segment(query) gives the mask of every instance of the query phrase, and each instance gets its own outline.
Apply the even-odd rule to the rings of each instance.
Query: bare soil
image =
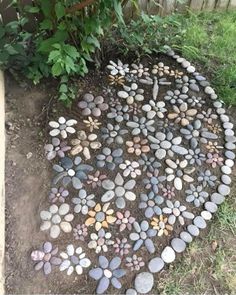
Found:
[[[48,199],[48,193],[51,187],[52,172],[51,165],[46,159],[44,153],[44,145],[48,140],[48,121],[64,114],[68,117],[78,118],[79,115],[75,106],[68,110],[54,99],[56,86],[47,82],[39,87],[20,87],[10,76],[6,78],[6,125],[7,141],[6,164],[6,258],[5,262],[6,274],[6,294],[90,294],[95,292],[96,282],[91,279],[87,280],[87,272],[81,276],[69,276],[57,270],[45,278],[43,272],[35,272],[30,256],[31,251],[38,248],[42,243],[48,239],[48,234],[39,230],[40,221],[39,212],[49,206]],[[85,79],[79,81],[80,94],[87,91],[95,91],[99,89],[104,81],[103,73],[93,72]],[[124,293],[127,288],[131,287],[134,274],[129,273],[122,281],[124,287],[120,291],[110,288],[109,293]],[[53,243],[63,246],[74,241],[71,234],[69,242],[64,236]],[[128,209],[140,218],[140,211],[133,208],[138,208],[138,203],[134,201]],[[85,250],[95,266],[96,256],[93,250]],[[159,250],[169,241],[166,239],[161,243],[156,244]],[[143,253],[144,260],[149,260],[147,254]],[[178,236],[179,228],[175,228],[175,235]],[[104,114],[101,121],[106,119]],[[233,110],[229,111],[233,115]]]

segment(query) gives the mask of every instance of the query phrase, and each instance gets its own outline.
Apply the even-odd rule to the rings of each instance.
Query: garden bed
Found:
[[[87,271],[81,276],[69,275],[56,269],[46,279],[43,272],[35,272],[30,256],[31,252],[39,247],[46,240],[52,241],[47,231],[40,231],[40,211],[45,210],[49,207],[48,195],[53,177],[52,165],[47,160],[44,153],[44,145],[49,142],[49,133],[48,121],[56,120],[61,116],[81,122],[81,111],[77,106],[78,98],[71,109],[67,109],[53,99],[55,93],[51,84],[45,83],[43,87],[23,88],[13,83],[11,77],[6,78],[6,118],[7,140],[6,173],[6,293],[11,294],[23,293],[28,294],[48,293],[75,294],[90,294],[95,292],[96,286],[96,281],[90,278]],[[79,99],[87,92],[102,94],[102,88],[107,86],[107,72],[91,72],[86,78],[78,81],[80,91],[78,95]],[[179,236],[183,226],[175,225],[174,234],[155,241],[155,245],[159,253],[169,243],[171,238]],[[113,288],[109,289],[109,293],[124,293],[126,289],[132,287],[136,272],[129,272],[122,280],[122,289],[117,291]],[[71,243],[75,245],[79,245],[71,233],[62,235],[55,242],[61,251],[65,250],[66,246]],[[144,210],[138,209],[139,203],[139,197],[134,201],[129,203],[126,209],[130,210],[133,216],[139,220],[145,219]],[[178,64],[166,56],[159,59],[146,59],[142,61],[148,67],[160,60],[172,67],[182,71]],[[93,268],[97,263],[97,254],[91,249],[86,249],[86,243],[82,243],[83,249],[92,262]],[[147,265],[151,257],[144,247],[139,253]],[[177,193],[176,200],[183,200],[183,193],[188,187],[185,183],[182,190]],[[159,89],[158,97],[164,97],[168,87],[164,86]],[[124,158],[133,161],[138,158],[133,154],[129,154],[125,151]],[[149,98],[153,93],[147,85],[142,85]],[[99,119],[104,125],[107,121],[105,111]],[[104,254],[110,259],[115,255],[112,249]],[[206,105],[211,106],[210,99],[201,92],[202,96],[206,99]],[[78,216],[72,227],[81,222],[84,218]],[[167,268],[155,276],[155,280],[164,275]],[[199,208],[193,208],[192,212],[195,216],[199,214]],[[138,185],[133,191],[138,195],[141,191]],[[223,138],[218,138],[218,145],[224,145]],[[109,172],[110,178],[114,180],[115,176],[114,172]],[[117,229],[111,227],[111,233],[115,236]],[[220,172],[215,170],[214,174],[219,178]],[[230,121],[235,121],[235,116],[230,116]],[[95,158],[90,164],[95,167]],[[149,270],[146,264],[142,271]],[[109,96],[104,96],[108,104]],[[191,223],[187,220],[184,227]],[[174,78],[170,77],[170,81],[174,82]],[[128,238],[129,233],[122,236]],[[234,114],[232,108],[229,114]],[[145,104],[149,99],[145,97]],[[130,140],[129,135],[125,140]],[[200,111],[202,107],[196,107]]]

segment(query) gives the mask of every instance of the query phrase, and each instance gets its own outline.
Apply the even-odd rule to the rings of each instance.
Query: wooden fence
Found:
[[[138,0],[138,4],[140,9],[146,13],[151,14],[157,14],[163,16],[171,13],[175,11],[182,12],[187,10],[198,11],[202,11],[225,10],[236,9],[236,0]],[[6,23],[13,20],[17,19],[17,13],[15,9],[8,6],[13,0],[0,0],[0,16],[3,22]],[[132,17],[135,13],[135,9],[129,1],[125,8],[125,16],[128,18]],[[20,0],[21,3],[26,5],[32,3],[32,0]]]

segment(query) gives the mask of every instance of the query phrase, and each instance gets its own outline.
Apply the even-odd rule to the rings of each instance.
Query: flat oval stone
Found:
[[[150,272],[155,273],[160,272],[163,268],[165,264],[163,260],[159,257],[158,257],[151,259],[149,262],[148,267],[150,271]]]
[[[204,204],[205,209],[211,213],[215,213],[216,212],[218,208],[216,204],[212,202],[209,202],[209,201]]]
[[[187,229],[189,233],[193,236],[198,236],[200,232],[199,231],[198,227],[195,225],[191,224],[187,226]]]
[[[227,150],[225,153],[225,156],[229,159],[234,160],[235,158],[235,153],[231,151]]]
[[[228,159],[225,161],[225,165],[226,165],[231,168],[234,166],[234,161],[230,159]]]
[[[125,99],[128,98],[129,94],[127,92],[123,91],[118,91],[117,95],[121,98]]]
[[[211,201],[216,204],[218,205],[224,202],[225,198],[224,196],[218,193],[213,193],[211,197]]]
[[[180,233],[180,237],[183,241],[187,243],[191,243],[193,239],[192,237],[188,232],[184,231]]]
[[[162,252],[161,255],[161,257],[165,263],[172,263],[174,261],[176,256],[174,251],[173,248],[169,247],[171,246],[166,246]]]
[[[179,253],[183,252],[186,248],[186,244],[182,239],[178,238],[174,238],[173,240],[172,238],[171,244],[172,248],[176,251],[175,252]]]
[[[221,167],[221,170],[223,173],[228,175],[232,173],[232,169],[229,167],[225,165]]]
[[[201,212],[201,216],[206,220],[210,220],[212,218],[212,214],[208,211],[205,210]]]
[[[137,291],[134,289],[133,289],[129,288],[131,289],[127,289],[125,294],[128,295],[137,295]]]
[[[154,278],[152,274],[148,272],[143,272],[139,274],[135,277],[135,279],[134,284],[135,288],[138,293],[145,294],[151,291],[152,288],[154,283]]]
[[[227,175],[222,175],[221,177],[221,181],[226,185],[230,185],[231,183],[231,178]]]
[[[222,184],[218,186],[218,192],[224,196],[226,196],[230,194],[230,187],[224,184]]]
[[[203,217],[202,216],[198,216],[196,217],[195,217],[193,221],[194,225],[201,229],[205,229],[207,225]]]

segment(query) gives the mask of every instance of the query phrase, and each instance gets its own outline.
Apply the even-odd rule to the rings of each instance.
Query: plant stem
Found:
[[[70,13],[74,13],[76,11],[81,10],[87,6],[92,4],[92,3],[96,1],[97,0],[86,0],[84,1],[76,4],[67,9],[67,12]]]

